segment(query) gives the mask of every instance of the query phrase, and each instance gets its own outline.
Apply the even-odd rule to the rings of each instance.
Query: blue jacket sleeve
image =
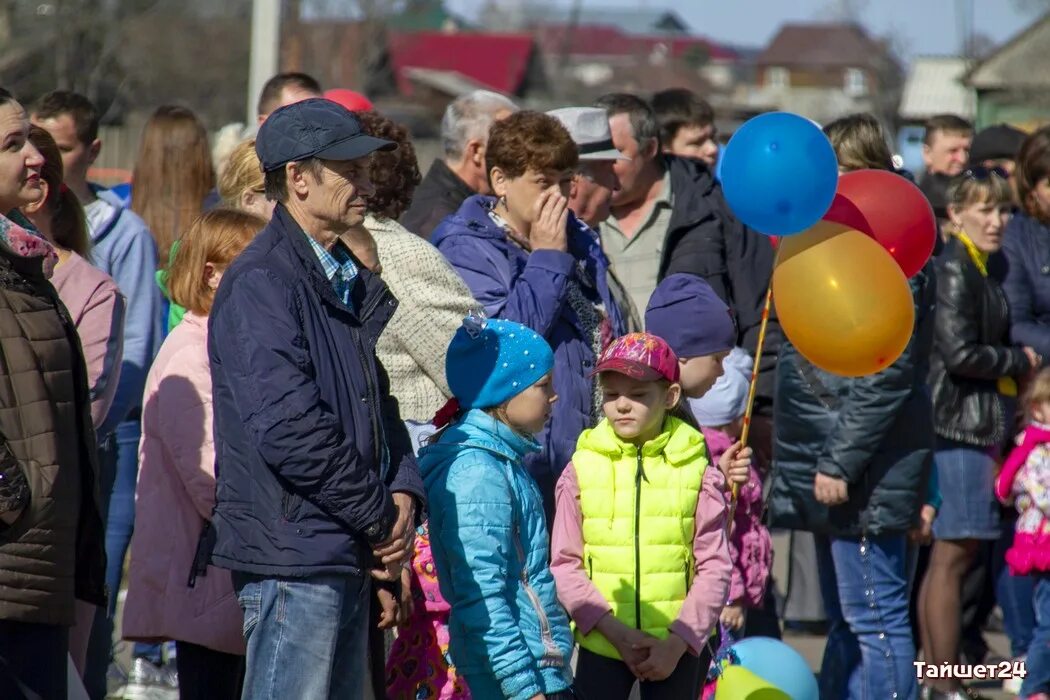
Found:
[[[293,291],[266,270],[250,270],[233,281],[228,298],[212,312],[210,333],[241,419],[254,446],[268,467],[297,493],[355,532],[363,533],[379,522],[384,539],[397,516],[389,488],[357,450],[356,443],[323,400],[315,380],[306,337],[294,320],[297,314]]]
[[[163,339],[165,322],[161,315],[164,304],[162,293],[155,283],[157,264],[157,250],[152,235],[125,211],[116,225],[123,227],[120,247],[113,246],[109,272],[127,300],[124,322],[123,354],[115,396],[106,417],[98,431],[99,436],[107,436],[126,418],[132,410],[141,406],[147,373]]]
[[[513,498],[509,483],[500,476],[494,476],[495,469],[474,458],[462,456],[450,468],[444,483],[430,491],[432,524],[431,537],[437,537],[448,560],[444,569],[438,571],[439,581],[452,580],[452,586],[442,586],[442,592],[455,592],[448,601],[467,638],[466,644],[474,654],[488,658],[506,699],[526,700],[544,691],[537,662],[522,635],[510,601],[508,553],[514,551]]]
[[[489,317],[500,318],[521,323],[546,336],[559,316],[567,296],[567,283],[573,271],[575,260],[571,254],[552,250],[538,250],[531,253],[522,273],[513,281],[509,280],[509,274],[499,274],[509,268],[506,259],[495,247],[482,239],[459,236],[452,236],[439,240],[439,248],[449,262],[463,278],[475,299],[481,304]]]
[[[1039,322],[1034,312],[1034,302],[1035,282],[1029,273],[1029,266],[1031,262],[1026,255],[1023,232],[1009,229],[1003,243],[1003,250],[1007,261],[1008,267],[1002,286],[1009,303],[1011,322],[1011,338],[1016,344],[1033,347],[1040,356],[1050,357],[1050,326]]]

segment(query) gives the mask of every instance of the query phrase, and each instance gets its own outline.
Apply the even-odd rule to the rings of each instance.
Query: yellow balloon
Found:
[[[716,687],[715,700],[791,700],[789,695],[740,665],[731,665],[725,667],[718,679]]]
[[[773,275],[773,297],[780,323],[787,337],[801,354],[816,366],[835,374],[852,377],[873,374],[891,365],[904,351],[912,335],[914,323],[913,299],[904,273],[888,252],[869,236],[836,223],[822,221],[804,233],[782,239],[778,263]]]

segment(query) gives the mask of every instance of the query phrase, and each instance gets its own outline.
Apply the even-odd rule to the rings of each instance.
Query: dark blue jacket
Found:
[[[569,252],[539,250],[527,253],[508,239],[506,233],[490,219],[488,212],[494,200],[490,197],[474,196],[467,199],[456,214],[445,219],[433,232],[431,241],[462,277],[489,317],[506,319],[526,325],[545,337],[555,353],[554,388],[559,397],[540,439],[543,450],[528,457],[529,471],[538,477],[558,476],[570,460],[581,432],[593,426],[592,413],[594,382],[590,375],[596,361],[590,338],[584,337],[578,318],[567,301],[567,282],[574,276],[579,280],[584,276],[594,283],[580,285],[595,303],[603,303],[615,337],[625,333],[624,319],[610,292],[607,281],[608,262],[593,232],[569,213]]]
[[[350,309],[337,298],[302,229],[280,205],[270,223],[228,269],[217,292],[209,320],[209,356],[212,370],[217,491],[213,522],[216,538],[212,562],[225,568],[265,575],[298,576],[339,572],[360,573],[371,565],[370,546],[387,537],[396,517],[391,491],[409,492],[423,501],[423,490],[406,429],[399,418],[396,401],[390,396],[387,377],[375,354],[375,342],[398,304],[382,281],[362,268],[352,291]]]
[[[787,340],[782,344],[776,374],[774,467],[768,505],[770,525],[842,537],[905,533],[916,524],[920,508],[927,496],[935,441],[931,396],[927,384],[934,334],[936,298],[936,272],[931,262],[909,281],[916,310],[913,336],[900,358],[885,370],[869,376],[847,378],[830,374],[811,365]],[[817,471],[848,482],[848,502],[831,508],[817,502],[812,489]]]
[[[1015,344],[1032,347],[1037,353],[1045,358],[1050,358],[1050,228],[1024,213],[1017,213],[1012,218],[1005,229],[1003,249],[1007,263],[1007,270],[1002,286],[1008,300],[1011,320],[1010,337]]]

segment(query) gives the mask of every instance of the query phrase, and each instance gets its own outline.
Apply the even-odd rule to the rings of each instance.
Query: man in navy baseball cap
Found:
[[[264,172],[271,172],[291,162],[302,161],[312,158],[335,161],[347,161],[362,158],[377,150],[395,150],[397,144],[367,135],[356,116],[344,107],[327,99],[312,98],[280,108],[272,113],[260,128],[256,140],[256,149]]]
[[[412,550],[415,513],[422,506],[424,493],[406,430],[376,354],[376,341],[398,304],[382,280],[362,267],[339,237],[363,220],[373,188],[368,176],[367,155],[395,144],[364,134],[357,118],[342,106],[324,99],[310,99],[275,110],[261,127],[256,142],[267,198],[277,202],[271,221],[224,271],[209,316],[208,350],[212,375],[217,477],[212,560],[234,573],[241,601],[254,622],[247,635],[244,698],[362,698],[366,668],[371,578],[397,582]]]

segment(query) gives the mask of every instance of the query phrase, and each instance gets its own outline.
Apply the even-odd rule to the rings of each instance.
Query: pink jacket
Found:
[[[729,576],[730,562],[725,535],[725,521],[727,514],[724,475],[713,463],[705,470],[695,515],[694,558],[696,565],[696,574],[678,617],[668,628],[689,644],[694,654],[699,654],[707,641],[724,605]],[[552,531],[552,557],[551,570],[555,580],[559,599],[583,635],[589,633],[606,613],[611,612],[611,607],[588,577],[583,564],[582,513],[579,500],[580,489],[574,466],[570,463],[563,472],[556,486],[556,511]]]
[[[122,358],[124,321],[126,302],[113,279],[77,254],[72,252],[66,261],[55,268],[51,281],[77,328],[87,367],[93,424],[97,430],[107,414],[117,389]]]
[[[127,597],[123,620],[123,638],[138,641],[166,639],[188,642],[231,654],[244,654],[243,619],[228,571],[209,566],[206,575],[198,576],[194,588],[187,586],[200,533],[213,510],[215,490],[212,426],[212,388],[207,352],[207,318],[189,312],[165,340],[148,374],[143,403],[140,466],[136,495],[136,524],[131,544]]]
[[[733,565],[728,601],[750,607],[761,607],[772,565],[773,553],[770,533],[762,523],[763,507],[762,480],[756,469],[752,465],[749,480],[739,491],[729,539],[729,547]],[[735,441],[731,436],[721,431],[709,428],[701,428],[710,453],[712,465],[717,464],[721,456]]]
[[[1019,444],[1011,453],[1005,462],[996,483],[996,495],[1006,503],[1013,495],[1019,513],[1013,544],[1004,557],[1013,575],[1024,575],[1035,572],[1050,572],[1050,427],[1036,423],[1030,423],[1023,432]]]

